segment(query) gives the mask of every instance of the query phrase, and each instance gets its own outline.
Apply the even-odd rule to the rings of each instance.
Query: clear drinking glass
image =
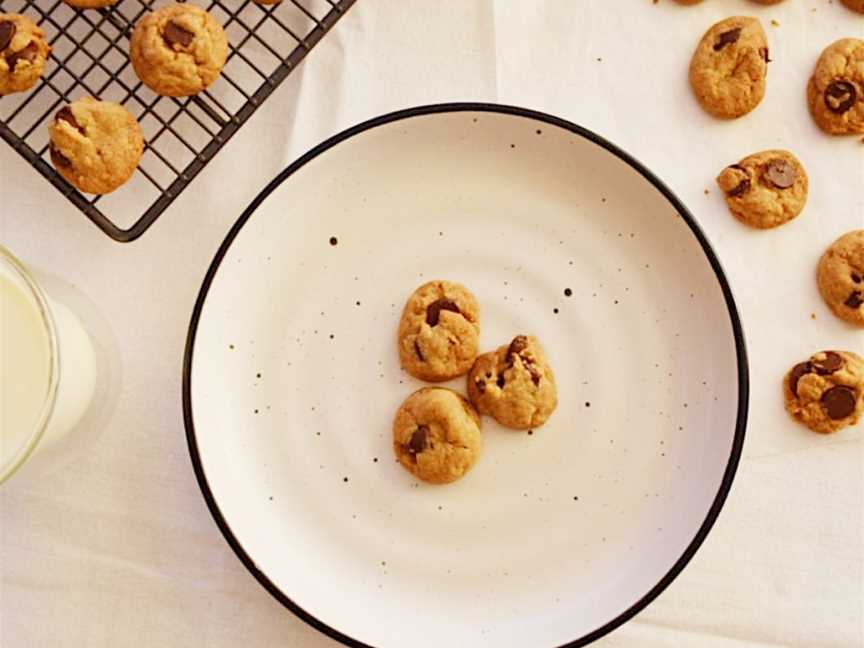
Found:
[[[4,482],[22,466],[37,448],[47,446],[57,441],[80,421],[92,401],[96,382],[96,360],[92,343],[78,318],[63,304],[51,299],[24,265],[8,250],[0,244],[0,483]]]

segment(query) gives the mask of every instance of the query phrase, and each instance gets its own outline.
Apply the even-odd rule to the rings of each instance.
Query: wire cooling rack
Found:
[[[229,58],[220,76],[210,88],[191,98],[158,97],[138,80],[128,58],[129,40],[135,24],[144,14],[167,3],[160,0],[121,0],[109,9],[75,10],[59,0],[0,0],[0,13],[25,13],[43,28],[53,49],[42,79],[31,91],[0,97],[0,136],[110,237],[124,243],[140,237],[353,4],[357,0],[284,0],[274,5],[260,5],[247,0],[211,0],[199,3],[224,26],[229,43]],[[49,158],[47,125],[62,105],[86,95],[123,104],[137,117],[146,143],[140,166],[131,180],[112,194],[90,197],[79,192],[54,170]],[[119,208],[121,195],[123,205],[145,205],[144,214]]]

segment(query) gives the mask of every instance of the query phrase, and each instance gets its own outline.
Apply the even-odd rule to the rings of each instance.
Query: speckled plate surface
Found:
[[[743,443],[748,389],[744,344],[733,300],[715,256],[689,213],[652,174],[604,140],[563,120],[517,108],[461,104],[414,109],[376,119],[339,135],[302,157],[267,187],[231,230],[205,278],[190,327],[184,370],[184,410],[192,461],[209,507],[230,544],[257,579],[286,606],[317,628],[351,646],[582,646],[630,618],[674,579],[704,539],[725,499]],[[400,370],[394,337],[403,302],[417,285],[432,278],[456,279],[471,288],[481,304],[481,347],[489,350],[523,332],[542,339],[557,375],[560,405],[548,424],[530,433],[509,431],[484,418],[485,453],[468,477],[444,488],[419,484],[394,461],[390,422],[401,400],[423,384]],[[449,384],[464,393],[463,379]]]

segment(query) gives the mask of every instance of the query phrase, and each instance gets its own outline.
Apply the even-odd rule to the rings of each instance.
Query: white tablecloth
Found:
[[[689,205],[715,245],[737,297],[748,340],[752,383],[750,421],[743,459],[727,504],[710,536],[687,569],[656,601],[629,623],[597,643],[602,646],[861,646],[864,642],[864,573],[862,569],[862,427],[823,437],[791,422],[783,411],[779,384],[785,368],[819,348],[864,349],[861,332],[836,320],[820,300],[812,273],[822,249],[844,231],[864,226],[864,147],[859,138],[824,137],[811,122],[804,99],[805,82],[822,47],[842,36],[864,37],[864,19],[831,0],[790,0],[769,8],[744,0],[714,0],[692,7],[648,0],[362,0],[257,113],[143,238],[127,246],[111,242],[6,146],[0,146],[0,240],[30,264],[73,285],[104,350],[117,349],[110,370],[114,402],[99,430],[91,430],[59,453],[38,459],[0,489],[0,643],[5,648],[159,646],[330,646],[335,644],[287,612],[261,588],[230,550],[209,515],[190,466],[181,414],[181,361],[190,312],[207,265],[232,222],[274,174],[320,140],[368,117],[412,105],[465,99],[516,104],[557,114],[603,134],[647,164]],[[711,22],[741,12],[760,16],[770,38],[772,59],[767,96],[754,113],[732,123],[707,118],[690,95],[685,72],[695,43]],[[721,168],[754,150],[788,146],[800,156],[811,177],[810,201],[802,217],[775,231],[750,230],[731,218],[712,179]]]

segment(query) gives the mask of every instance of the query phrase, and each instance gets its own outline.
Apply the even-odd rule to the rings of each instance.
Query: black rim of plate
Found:
[[[236,538],[214,498],[206,478],[198,450],[191,403],[191,372],[196,334],[200,318],[209,289],[231,244],[262,202],[289,177],[309,162],[345,140],[376,127],[415,117],[443,113],[468,112],[484,112],[518,116],[565,129],[590,141],[616,156],[638,172],[664,196],[687,224],[700,245],[714,271],[723,293],[734,335],[738,369],[738,406],[734,438],[728,462],[717,494],[698,531],[683,553],[658,583],[628,608],[603,625],[558,648],[575,648],[589,644],[626,622],[653,601],[681,572],[702,544],[717,518],[730,490],[738,465],[744,441],[749,399],[749,382],[748,363],[742,326],[730,287],[717,256],[692,214],[665,184],[637,160],[602,137],[569,121],[540,112],[515,106],[483,103],[446,103],[415,107],[394,112],[365,121],[333,136],[309,151],[286,168],[260,192],[231,228],[218,250],[205,276],[194,307],[187,335],[183,366],[183,413],[190,456],[198,483],[211,514],[228,543],[244,565],[266,590],[293,613],[324,634],[353,648],[374,648],[335,629],[306,611],[282,592],[258,567]]]

